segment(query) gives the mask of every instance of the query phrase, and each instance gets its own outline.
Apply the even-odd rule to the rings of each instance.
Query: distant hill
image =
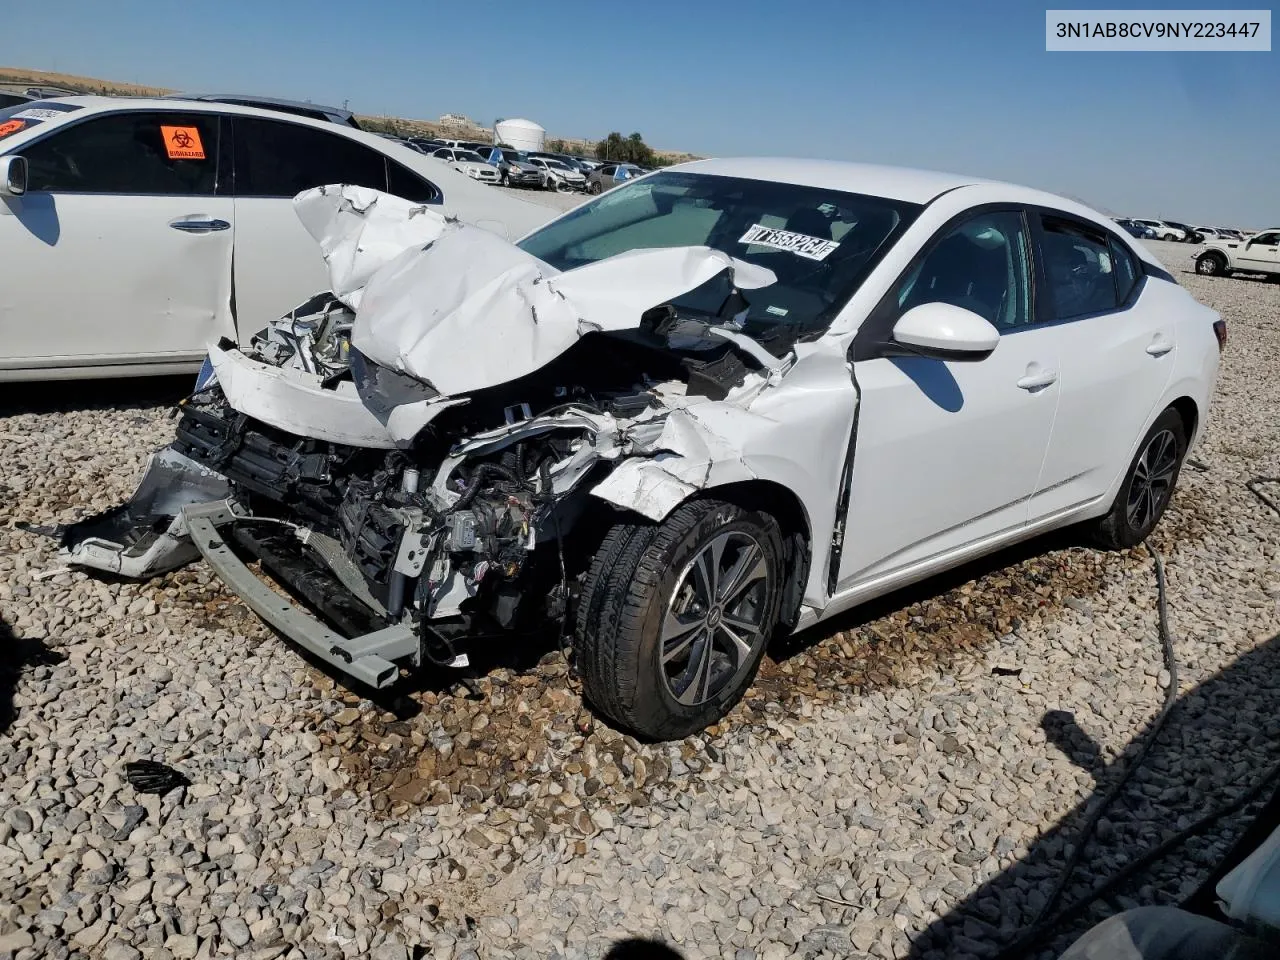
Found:
[[[0,87],[48,86],[64,88],[81,93],[120,96],[160,96],[180,92],[172,89],[27,68],[0,66]],[[493,135],[491,130],[478,126],[444,125],[434,121],[376,115],[357,114],[358,120],[365,129],[375,132],[385,132],[405,136],[443,137],[462,139],[487,140]],[[562,141],[566,153],[590,155],[596,142],[580,138],[561,137],[548,133],[547,142],[549,148],[553,141]],[[655,153],[672,163],[698,158],[684,152],[655,149]]]

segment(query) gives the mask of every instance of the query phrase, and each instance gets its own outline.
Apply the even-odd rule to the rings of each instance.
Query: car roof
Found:
[[[262,107],[267,109],[280,108],[287,112],[300,111],[307,111],[339,118],[348,123],[354,115],[352,111],[342,108],[305,101],[298,101],[280,98],[247,94],[198,94],[184,93],[166,96],[166,100],[174,99],[231,103],[242,103]]]

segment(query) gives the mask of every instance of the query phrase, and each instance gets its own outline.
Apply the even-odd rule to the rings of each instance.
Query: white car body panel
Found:
[[[656,384],[660,404],[631,419],[592,418],[590,442],[558,467],[558,489],[573,485],[598,458],[621,461],[590,494],[659,522],[687,498],[727,484],[766,482],[778,496],[794,495],[808,530],[809,567],[802,593],[801,626],[1035,533],[1107,512],[1137,445],[1157,415],[1174,402],[1191,401],[1204,419],[1216,374],[1219,353],[1211,325],[1216,316],[1170,280],[1152,255],[1092,209],[1039,191],[942,174],[816,161],[726,160],[688,163],[683,170],[829,187],[927,204],[818,338],[796,342],[787,356],[754,370],[722,400],[686,395],[683,382]],[[404,445],[442,402],[534,372],[589,332],[635,329],[643,312],[728,270],[745,289],[773,283],[773,274],[705,246],[634,250],[562,273],[492,234],[373,192],[331,187],[300,194],[296,206],[328,264],[330,288],[356,309],[350,344],[368,359],[434,388],[440,402],[422,403],[401,423],[372,421],[356,411],[351,392],[320,390],[315,374],[284,373],[226,351],[215,362],[232,406],[284,429],[323,438],[357,436],[368,446]],[[922,248],[955,216],[988,204],[1048,207],[1095,223],[1150,267],[1133,306],[1092,317],[1007,330],[990,356],[969,362],[879,357],[849,362],[850,348],[862,324]],[[468,441],[488,447],[549,425],[538,418],[511,423]],[[447,459],[432,483],[443,495],[452,465]]]
[[[228,229],[204,233],[185,233],[169,224],[186,220],[234,220],[231,198],[29,193],[0,203],[0,242],[8,281],[0,295],[0,329],[5,330],[0,378],[9,370],[58,368],[73,365],[110,365],[129,361],[198,362],[207,342],[233,333],[230,280],[234,230]],[[130,342],[121,339],[122,326],[130,331]]]
[[[225,336],[243,343],[267,321],[282,314],[325,284],[324,268],[288,197],[167,196],[29,192],[26,196],[0,198],[0,248],[4,249],[7,269],[25,282],[9,286],[0,297],[0,320],[6,331],[6,346],[0,359],[0,380],[90,376],[197,368],[208,343]],[[520,236],[551,219],[553,210],[496,191],[401,144],[355,129],[293,115],[223,103],[135,98],[79,97],[61,99],[80,108],[40,122],[0,140],[0,156],[19,154],[32,143],[57,134],[60,128],[109,113],[154,111],[253,117],[309,127],[364,144],[440,187],[446,200],[436,210],[512,238]],[[231,227],[208,233],[184,233],[169,226],[170,220],[221,219]]]

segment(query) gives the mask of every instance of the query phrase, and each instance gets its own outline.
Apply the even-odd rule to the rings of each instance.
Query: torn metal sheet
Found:
[[[167,447],[153,454],[133,496],[124,504],[69,526],[62,536],[60,557],[67,562],[132,578],[143,579],[181,567],[198,557],[198,552],[187,536],[181,509],[191,504],[223,499],[230,494],[230,486],[225,477]]]

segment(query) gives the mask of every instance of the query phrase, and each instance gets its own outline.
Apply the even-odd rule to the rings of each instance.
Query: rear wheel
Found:
[[[777,522],[767,514],[715,500],[699,500],[681,506],[661,524],[618,524],[612,529],[593,560],[579,604],[575,635],[575,655],[587,699],[613,721],[649,739],[682,739],[721,719],[739,700],[752,681],[778,620],[782,589],[782,536]]]
[[[1178,412],[1171,408],[1165,410],[1151,427],[1139,448],[1109,512],[1097,522],[1092,535],[1099,544],[1110,549],[1124,549],[1138,544],[1150,534],[1163,514],[1172,496],[1186,452],[1187,441],[1184,424]]]
[[[599,195],[603,189],[601,183],[598,181],[590,183],[588,188],[589,192],[594,195]]]

